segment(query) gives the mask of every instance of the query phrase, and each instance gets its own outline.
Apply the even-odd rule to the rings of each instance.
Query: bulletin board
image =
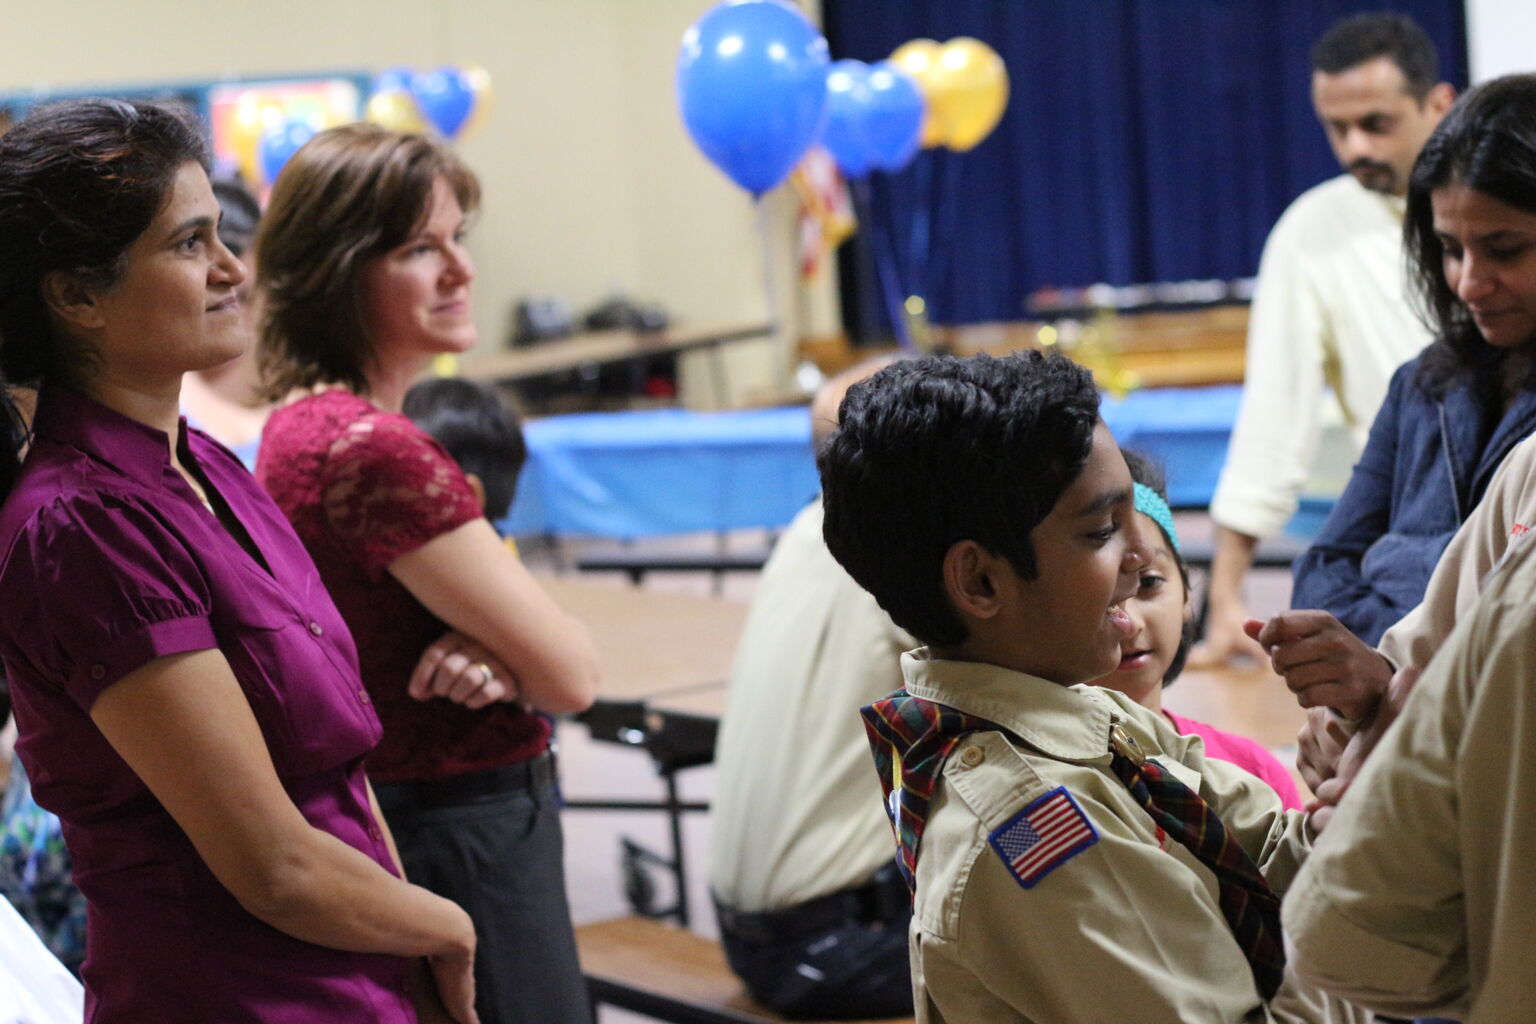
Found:
[[[177,104],[194,112],[206,127],[216,176],[242,176],[249,182],[254,180],[255,143],[267,125],[282,121],[305,121],[317,130],[361,119],[372,75],[358,70],[325,74],[284,75],[202,82],[128,84],[93,88],[70,87],[0,95],[0,134],[37,104],[58,100],[96,96]]]

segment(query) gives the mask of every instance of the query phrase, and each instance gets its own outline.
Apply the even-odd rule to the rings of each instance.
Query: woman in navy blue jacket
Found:
[[[1499,463],[1511,448],[1536,428],[1536,220],[1536,126],[1521,119],[1521,104],[1483,104],[1476,117],[1458,103],[1427,143],[1412,172],[1405,223],[1405,243],[1419,300],[1438,329],[1438,339],[1397,371],[1348,485],[1314,544],[1296,563],[1292,607],[1326,609],[1369,645],[1419,602],[1444,546],[1477,504]]]

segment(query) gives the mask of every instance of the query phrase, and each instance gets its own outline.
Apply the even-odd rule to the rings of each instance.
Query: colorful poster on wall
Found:
[[[230,83],[214,86],[208,90],[208,110],[216,174],[239,175],[252,190],[264,195],[270,185],[262,171],[261,146],[263,135],[303,124],[312,132],[361,119],[363,97],[358,82],[345,78]]]

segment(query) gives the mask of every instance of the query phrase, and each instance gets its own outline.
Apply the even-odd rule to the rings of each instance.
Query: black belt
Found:
[[[547,750],[529,759],[482,771],[433,780],[412,780],[374,783],[374,789],[382,805],[428,808],[452,807],[473,803],[485,797],[512,792],[539,790],[553,785],[555,778],[555,757]]]
[[[890,920],[910,907],[911,897],[893,862],[881,868],[867,883],[785,908],[760,912],[740,912],[715,901],[717,915],[722,932],[744,942],[755,943],[783,942],[850,924],[867,924]]]

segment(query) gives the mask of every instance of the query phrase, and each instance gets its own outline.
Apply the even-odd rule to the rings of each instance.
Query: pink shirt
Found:
[[[1261,745],[1254,740],[1224,731],[1213,726],[1164,710],[1164,714],[1181,734],[1198,736],[1203,739],[1207,756],[1237,765],[1271,786],[1279,796],[1287,809],[1301,809],[1302,803],[1293,777],[1278,760]]]
[[[283,516],[232,454],[201,433],[181,427],[178,458],[199,468],[245,528],[262,557],[254,559],[206,509],[171,463],[166,435],[70,391],[45,388],[38,401],[33,440],[20,479],[0,510],[0,650],[10,682],[19,736],[17,748],[40,804],[60,816],[78,884],[88,901],[85,1018],[99,1024],[151,1022],[415,1022],[405,991],[405,959],[345,952],[294,939],[251,916],[213,875],[183,831],[100,733],[88,714],[96,698],[111,685],[157,657],[216,648],[224,654],[252,709],[284,788],[307,820],[393,871],[392,861],[368,803],[361,761],[382,733],[359,673],[352,640],[302,545]]]

